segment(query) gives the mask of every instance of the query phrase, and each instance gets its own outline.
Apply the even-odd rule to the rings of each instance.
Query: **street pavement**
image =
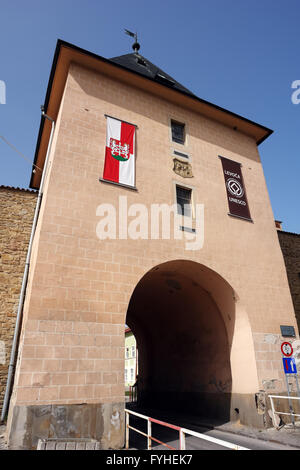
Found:
[[[253,450],[300,450],[300,422],[296,422],[296,426],[288,425],[282,427],[278,430],[274,428],[262,429],[262,430],[242,425],[238,421],[225,423],[212,422],[208,423],[205,420],[188,415],[163,413],[156,410],[137,409],[134,405],[128,403],[127,408],[145,415],[201,433],[201,434],[232,443]],[[179,432],[156,424],[152,424],[152,436],[172,447],[179,450]],[[186,436],[186,450],[231,450],[224,447],[193,436]],[[130,431],[130,449],[147,449],[147,439],[133,431]],[[146,421],[130,415],[130,425],[147,433],[147,425]],[[168,448],[153,441],[153,450],[163,450]]]
[[[198,427],[197,431],[203,435],[212,437],[234,444],[241,446],[250,450],[300,450],[300,448],[277,442],[272,442],[250,437],[217,430],[212,430],[202,427]],[[186,450],[231,450],[231,449],[215,443],[192,436],[186,436]],[[170,431],[166,431],[162,432],[159,427],[154,425],[153,428],[153,436],[175,449],[179,449],[178,432]],[[142,436],[138,436],[135,432],[131,431],[130,434],[130,449],[146,449],[146,438]],[[166,450],[166,447],[153,441],[152,448],[153,451],[160,450]],[[139,428],[142,426],[136,422],[135,423],[134,427]]]

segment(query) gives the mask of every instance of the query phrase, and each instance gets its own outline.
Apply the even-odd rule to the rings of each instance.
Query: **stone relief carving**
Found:
[[[187,162],[183,162],[183,161],[176,158],[173,159],[174,164],[173,171],[177,174],[185,178],[189,178],[193,177],[192,168],[191,164]]]

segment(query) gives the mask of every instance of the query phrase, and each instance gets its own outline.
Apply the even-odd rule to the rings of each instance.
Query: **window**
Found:
[[[126,351],[126,358],[129,358],[129,349],[127,346]]]
[[[124,380],[125,378],[125,384],[127,382],[128,378],[127,369],[125,369]]]
[[[186,188],[176,185],[176,200],[179,207],[178,208],[178,213],[181,214],[186,217],[191,217],[192,215],[192,200],[191,198],[192,190],[188,188]]]
[[[186,153],[180,152],[174,149],[173,151],[173,155],[176,156],[181,157],[179,158],[183,158],[187,160],[190,160],[190,155]]]
[[[172,140],[173,141],[180,144],[184,144],[185,142],[185,125],[181,123],[171,120],[171,124]]]
[[[131,350],[132,348],[132,354],[131,352],[133,359],[135,356],[135,346],[132,346]]]
[[[133,381],[134,377],[134,369],[132,368],[130,370],[131,374],[130,374],[131,376],[130,380]]]

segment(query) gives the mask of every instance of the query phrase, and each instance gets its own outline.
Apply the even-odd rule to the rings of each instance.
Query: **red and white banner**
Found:
[[[106,148],[104,170],[102,179],[134,187],[135,185],[135,157],[134,153],[135,145],[135,126],[131,124],[107,116],[107,125]]]

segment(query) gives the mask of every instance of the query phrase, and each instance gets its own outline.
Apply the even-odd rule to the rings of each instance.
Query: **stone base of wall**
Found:
[[[13,410],[12,421],[9,432],[8,441],[9,448],[13,450],[19,450],[36,449],[39,440],[56,439],[90,439],[100,442],[100,449],[120,449],[124,447],[125,426],[124,403],[116,403],[112,404],[92,404],[15,406]],[[215,406],[221,410],[221,403],[228,409],[229,415],[224,416],[224,422],[239,420],[243,424],[261,429],[266,427],[266,416],[257,407],[257,402],[255,394],[223,394],[217,398],[214,394],[207,394],[211,396],[201,400],[204,405],[210,403],[213,412],[213,403],[217,400]],[[200,409],[194,408],[193,419],[197,422],[197,416],[200,416]],[[206,416],[209,420],[209,413],[207,409],[205,414],[200,417]],[[177,407],[177,412],[185,411]],[[211,417],[215,419],[217,415]]]
[[[93,439],[100,442],[100,449],[121,449],[124,445],[124,428],[125,424],[124,411],[124,403],[117,403],[111,404],[103,403],[101,404],[48,405],[15,406],[13,410],[12,420],[8,437],[8,442],[9,448],[14,450],[31,449],[36,449],[39,439],[66,439],[70,438]]]

